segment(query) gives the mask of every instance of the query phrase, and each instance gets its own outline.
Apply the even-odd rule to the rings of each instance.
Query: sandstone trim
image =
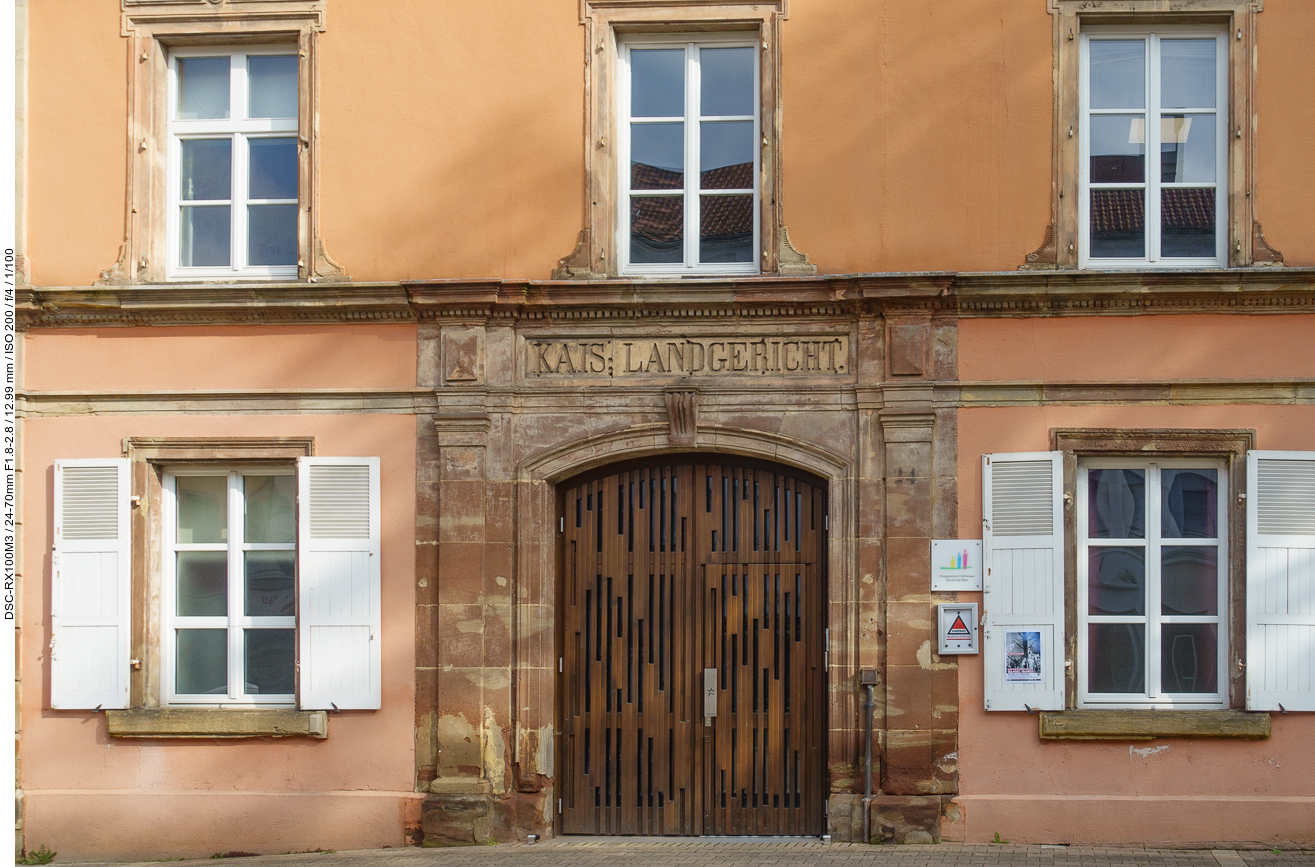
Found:
[[[1241,739],[1256,740],[1269,738],[1271,734],[1271,716],[1267,713],[1249,713],[1240,711],[1080,710],[1081,711],[1040,712],[1039,734],[1040,740],[1147,740],[1164,737]]]
[[[265,737],[305,737],[324,739],[328,737],[327,711],[301,711],[290,709],[247,709],[225,708],[216,709],[138,708],[138,709],[106,711],[108,730],[111,737],[128,738],[242,738]]]

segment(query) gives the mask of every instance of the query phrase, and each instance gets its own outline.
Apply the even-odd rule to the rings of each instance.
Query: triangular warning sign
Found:
[[[956,615],[956,619],[947,632],[946,637],[951,639],[960,638],[971,638],[971,633],[964,623],[961,615]]]

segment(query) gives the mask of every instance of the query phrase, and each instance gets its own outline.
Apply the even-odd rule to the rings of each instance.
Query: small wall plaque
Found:
[[[983,564],[982,541],[978,540],[931,540],[931,591],[981,591],[983,587]]]
[[[978,603],[944,603],[938,605],[938,655],[975,654],[979,652],[978,635]]]

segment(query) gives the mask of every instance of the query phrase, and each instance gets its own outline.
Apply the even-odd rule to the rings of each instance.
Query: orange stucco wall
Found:
[[[319,46],[319,220],[328,251],[357,280],[457,277],[543,278],[571,250],[584,223],[584,47],[578,0],[490,0],[477,4],[437,4],[423,0],[332,0]],[[813,1],[793,4],[782,34],[784,217],[797,245],[826,273],[916,270],[1012,270],[1040,243],[1050,218],[1052,123],[1052,21],[1043,4],[972,0],[943,3]],[[30,277],[38,285],[87,285],[115,261],[124,233],[128,53],[114,0],[44,0],[29,9],[28,209]],[[1257,212],[1269,239],[1294,264],[1315,264],[1315,227],[1308,215],[1308,143],[1315,134],[1315,114],[1290,96],[1315,76],[1315,58],[1305,47],[1310,12],[1306,0],[1269,0],[1260,18],[1257,97]]]
[[[24,340],[25,366],[24,387],[32,391],[75,391],[98,392],[235,389],[408,388],[416,385],[416,328],[410,325],[336,325],[328,326],[225,326],[156,328],[40,329],[27,332]]]
[[[407,808],[414,799],[415,533],[415,421],[413,416],[131,416],[30,419],[25,422],[24,529],[26,541],[20,614],[22,691],[20,755],[25,799],[25,835],[69,857],[198,856],[234,848],[233,828],[241,827],[244,849],[279,852],[281,842],[314,840],[325,849],[400,846]],[[89,712],[50,711],[49,604],[53,461],[64,458],[119,456],[123,437],[315,436],[317,455],[381,457],[382,532],[382,709],[331,715],[328,739],[184,740],[121,740],[108,738],[104,717]]]
[[[1106,382],[1163,382],[1198,379],[1274,379],[1315,377],[1315,315],[1159,315],[1055,318],[963,319],[959,328],[959,375],[963,381]]]
[[[949,838],[989,842],[995,833],[1015,842],[1305,841],[1315,832],[1308,819],[1315,810],[1309,779],[1315,778],[1315,715],[1274,715],[1272,738],[1255,742],[1167,739],[1145,742],[1039,742],[1036,718],[1023,713],[987,713],[983,707],[983,662],[980,656],[960,656],[960,818],[943,826]],[[1041,381],[1297,377],[1315,376],[1315,356],[1308,339],[1313,323],[1310,317],[1144,316],[963,320],[959,346],[962,378],[980,381],[1024,379]],[[981,535],[981,456],[985,453],[1048,450],[1050,428],[1254,428],[1259,449],[1315,450],[1315,405],[1051,406],[962,408],[958,418],[959,528],[965,538]],[[959,594],[967,601],[981,601],[981,594]]]

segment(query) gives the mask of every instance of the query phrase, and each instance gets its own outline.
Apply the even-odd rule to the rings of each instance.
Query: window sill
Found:
[[[1061,712],[1041,712],[1039,723],[1040,740],[1147,740],[1164,737],[1192,738],[1265,739],[1271,736],[1271,716],[1267,713],[1249,713],[1241,711],[1078,710]]]
[[[135,738],[226,738],[293,737],[328,738],[326,711],[302,711],[291,709],[224,709],[138,708],[126,710],[107,710],[106,715],[110,737]]]

